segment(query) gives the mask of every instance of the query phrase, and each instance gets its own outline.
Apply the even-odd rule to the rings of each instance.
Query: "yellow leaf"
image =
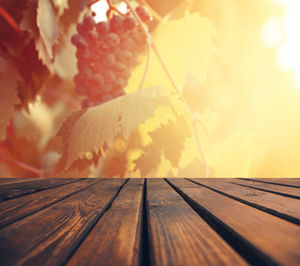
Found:
[[[136,161],[135,159],[136,169],[140,170],[142,177],[144,177],[153,169],[159,166],[161,154],[163,154],[165,159],[169,161],[174,168],[178,167],[178,165],[184,145],[185,140],[190,134],[189,128],[186,122],[182,118],[178,118],[175,122],[171,122],[165,125],[162,125],[154,131],[149,133],[152,140],[152,142],[144,148],[142,153],[140,157]]]
[[[57,42],[58,37],[60,33],[60,28],[59,28],[54,8],[53,9],[52,3],[48,0],[39,0],[38,4],[37,15],[37,25],[39,28],[41,37],[45,45],[46,50],[51,60],[54,58],[53,49],[54,44]]]
[[[138,128],[139,125],[144,122],[153,115],[156,108],[161,105],[170,105],[169,99],[166,93],[161,92],[161,88],[153,87],[131,94],[120,97],[106,103],[88,109],[73,113],[67,120],[62,127],[58,135],[63,137],[64,144],[62,160],[65,161],[63,168],[68,169],[72,164],[76,160],[83,157],[87,152],[92,151],[98,152],[99,148],[105,144],[109,145],[113,144],[115,138],[119,133],[121,129],[125,139],[128,139],[134,129]]]

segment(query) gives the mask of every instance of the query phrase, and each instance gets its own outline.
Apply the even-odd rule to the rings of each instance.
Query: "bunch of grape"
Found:
[[[78,72],[74,77],[75,88],[78,94],[88,97],[82,101],[82,108],[89,107],[111,100],[124,94],[124,89],[131,74],[131,69],[137,64],[139,54],[143,52],[147,44],[146,35],[134,17],[129,14],[125,15],[114,14],[108,21],[102,21],[96,24],[92,16],[85,16],[82,22],[77,25],[77,34],[72,36],[71,41],[76,47],[77,66]],[[150,20],[149,13],[142,7],[140,6],[135,9],[142,21],[146,22]]]

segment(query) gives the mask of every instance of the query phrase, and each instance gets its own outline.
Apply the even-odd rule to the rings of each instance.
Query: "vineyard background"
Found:
[[[299,3],[295,0],[284,1],[258,0],[228,0],[206,1],[195,0],[161,1],[129,1],[133,6],[147,4],[153,19],[148,27],[159,52],[184,98],[184,102],[178,96],[154,52],[150,53],[150,66],[143,87],[139,88],[149,57],[146,51],[139,59],[139,63],[134,69],[125,90],[126,95],[88,109],[81,109],[82,97],[76,93],[72,79],[76,72],[75,48],[70,40],[83,16],[91,13],[88,0],[21,0],[17,1],[1,0],[0,8],[0,177],[142,177],[146,176],[163,177],[205,177],[205,164],[198,147],[192,121],[196,121],[204,154],[210,170],[209,177],[298,177],[300,172],[299,160],[300,68],[299,37],[297,33]],[[105,0],[90,6],[99,19],[104,14]],[[110,1],[117,7],[126,11],[126,4],[121,1]],[[185,101],[193,113],[192,117],[185,106]]]

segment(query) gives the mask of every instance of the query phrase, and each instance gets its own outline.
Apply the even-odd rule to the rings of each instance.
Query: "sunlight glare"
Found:
[[[272,16],[274,17],[269,18],[265,24],[264,25],[261,32],[262,36],[262,40],[265,46],[271,48],[279,44],[283,37],[283,30],[284,32],[283,24],[280,18],[278,17]]]
[[[106,13],[109,8],[109,7],[106,1],[98,1],[91,6],[91,10],[96,14],[94,17],[94,19],[96,22],[105,21],[107,20]]]
[[[278,51],[277,54],[276,60],[279,68],[284,71],[293,71],[294,73],[297,84],[300,88],[300,36],[299,32],[300,18],[299,14],[300,12],[300,0],[269,0],[274,4],[282,6],[284,13],[283,20],[284,34],[285,38]],[[268,47],[268,43],[264,39],[268,39],[269,43],[272,42],[274,43],[278,37],[275,29],[267,30],[265,28],[268,22],[264,26],[262,33],[264,42]],[[280,27],[276,29],[280,32]]]
[[[117,7],[120,12],[124,14],[127,12],[127,6],[125,2],[121,2]]]
[[[97,14],[93,17],[96,22],[105,21],[107,20],[106,13],[108,11],[109,7],[106,1],[102,0],[101,2],[101,0],[95,3],[91,6],[91,10]],[[127,12],[127,7],[126,3],[122,2],[116,6],[119,11],[124,14]]]

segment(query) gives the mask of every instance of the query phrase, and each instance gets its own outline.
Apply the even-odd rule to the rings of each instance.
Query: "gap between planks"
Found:
[[[232,183],[241,186],[248,187],[254,189],[271,193],[279,195],[283,197],[293,198],[299,200],[300,198],[300,189],[294,187],[286,186],[279,186],[267,183],[262,183],[254,182],[253,180],[252,185],[250,182],[252,181],[248,180],[240,180],[236,181],[232,181]]]
[[[300,256],[298,248],[300,244],[300,230],[299,226],[290,223],[232,199],[226,197],[208,189],[192,183],[187,180],[173,179],[166,180],[180,193],[189,204],[221,234],[224,233],[229,235],[223,237],[228,240],[240,241],[243,246],[235,246],[236,249],[240,248],[245,252],[244,256],[248,256],[249,254],[256,255],[262,264],[279,264],[298,265]],[[254,261],[251,265],[259,263]],[[251,255],[248,259],[253,259]]]
[[[51,206],[0,229],[0,264],[3,265],[27,264],[50,265],[62,264],[68,258],[90,231],[93,226],[99,219],[110,205],[124,185],[126,180],[109,180],[109,182],[101,182],[69,197]]]
[[[267,256],[259,249],[257,254],[257,249],[242,236],[236,233],[228,226],[222,221],[198,204],[196,203],[179,188],[171,183],[171,181],[166,180],[172,190],[175,193],[179,195],[182,201],[187,203],[189,207],[193,208],[192,212],[195,211],[196,215],[202,217],[210,227],[230,245],[232,246],[234,250],[250,263],[253,262],[257,263],[260,262],[270,264],[276,263],[268,256]],[[138,257],[138,265],[147,265],[158,264],[154,260],[150,258],[153,254],[150,247],[153,245],[153,238],[151,238],[150,223],[149,215],[150,213],[149,203],[147,197],[148,190],[147,185],[147,181],[145,181],[141,194],[139,212],[141,215],[138,226],[140,231],[136,233],[140,236],[140,241]],[[62,263],[72,264],[77,256],[77,252],[83,249],[84,244],[86,248],[87,239],[92,236],[92,233],[105,217],[112,215],[111,212],[114,207],[121,198],[120,197],[129,183],[123,184],[115,195],[111,200],[109,204],[101,210],[101,214],[91,221],[89,223],[88,229],[84,229],[84,234],[81,234],[80,238],[73,246],[68,256],[60,261]],[[236,239],[232,242],[237,241],[236,243],[232,243],[230,239],[236,237]],[[23,197],[24,198],[28,197],[30,194]],[[40,191],[39,193],[45,192],[46,191]],[[216,221],[220,223],[216,225]]]
[[[289,187],[300,188],[300,179],[298,178],[267,178],[263,179],[259,178],[237,178],[239,179],[247,181],[251,181],[255,182],[262,183],[270,184],[280,186],[285,186]]]
[[[40,180],[39,179],[28,181],[23,182],[11,183],[0,185],[0,202],[2,201],[9,200],[14,198],[21,197],[28,194],[34,193],[51,188],[56,187],[75,182],[77,182],[84,179],[82,179],[56,178],[49,178]]]
[[[295,224],[300,225],[300,211],[299,204],[298,200],[291,198],[283,198],[278,195],[272,193],[268,193],[264,191],[258,191],[248,187],[240,187],[229,179],[230,180],[224,179],[186,179],[189,181],[196,184],[207,188],[215,192],[250,206],[278,217]]]
[[[77,182],[68,183],[61,186],[48,188],[47,190],[44,190],[22,196],[22,198],[19,197],[4,201],[0,203],[0,228],[17,221],[25,217],[33,214],[52,205],[86,189],[100,182],[108,181],[106,179],[84,179]]]

